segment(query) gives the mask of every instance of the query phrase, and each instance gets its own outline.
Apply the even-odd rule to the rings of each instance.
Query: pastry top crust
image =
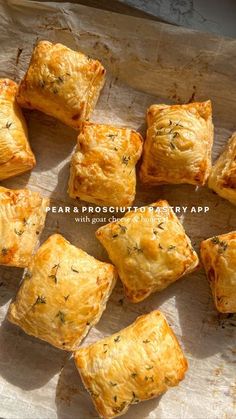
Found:
[[[54,234],[42,245],[34,256],[29,266],[28,271],[17,295],[15,301],[11,303],[8,315],[8,319],[19,326],[27,333],[46,341],[59,348],[66,350],[73,350],[77,349],[81,341],[92,326],[98,322],[106,306],[107,301],[116,281],[116,270],[111,264],[100,262],[82,250],[72,245],[59,234]]]
[[[96,236],[106,249],[111,260],[117,268],[120,277],[123,283],[126,295],[134,303],[141,301],[153,292],[160,291],[185,274],[194,270],[198,264],[198,257],[191,245],[190,239],[186,235],[183,227],[174,213],[170,208],[167,201],[161,200],[149,206],[140,208],[136,211],[127,212],[121,220],[113,222],[99,228],[96,233]]]
[[[47,41],[40,41],[34,49],[28,70],[24,78],[20,84],[17,99],[21,106],[31,109],[37,109],[60,120],[73,128],[78,129],[82,120],[88,119],[94,108],[105,81],[105,70],[99,61],[91,59],[81,52],[74,51],[59,43],[53,44]]]
[[[217,310],[223,313],[232,313],[236,312],[236,231],[231,232],[204,240],[201,244],[201,256],[209,281],[212,291],[214,300]]]
[[[35,166],[35,158],[28,142],[28,135],[25,120],[20,108],[16,101],[17,84],[13,81],[9,79],[0,79],[0,180],[2,180],[14,176],[31,169]]]
[[[222,197],[228,200],[233,204],[236,205],[236,132],[234,132],[231,137],[224,151],[220,156],[213,166],[210,174],[208,182],[208,186],[216,192]]]
[[[90,394],[97,410],[101,417],[110,418],[124,414],[132,404],[155,397],[164,392],[170,387],[177,385],[183,378],[188,367],[187,362],[175,336],[163,315],[158,311],[154,311],[148,314],[138,317],[135,322],[128,327],[115,334],[84,348],[79,349],[74,355],[76,364],[80,373],[83,382]]]
[[[210,100],[201,103],[199,102],[180,105],[152,105],[147,112],[147,122],[148,126],[146,139],[144,145],[143,160],[140,173],[141,179],[144,183],[153,184],[160,184],[171,183],[175,184],[182,183],[186,183],[203,185],[207,181],[211,166],[211,152],[213,141],[212,109]]]
[[[30,261],[31,256],[38,241],[39,236],[44,226],[46,215],[46,208],[49,204],[49,199],[42,197],[38,192],[34,192],[27,189],[11,190],[0,186],[0,264],[4,265],[20,267],[27,267]]]
[[[109,125],[90,123],[83,123],[82,130],[78,138],[77,148],[72,158],[71,165],[71,170],[68,193],[73,198],[79,197],[84,200],[100,205],[107,205],[128,206],[132,204],[135,197],[136,179],[135,166],[141,155],[142,149],[142,136],[137,132],[127,128],[120,128]]]

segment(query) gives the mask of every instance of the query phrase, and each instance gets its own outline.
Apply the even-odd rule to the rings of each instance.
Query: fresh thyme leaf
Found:
[[[57,316],[64,325],[65,322],[65,313],[59,310],[56,316],[56,318]]]
[[[120,227],[120,231],[123,235],[127,230],[127,227],[123,225],[119,224],[117,225]]]
[[[164,222],[160,222],[158,225],[158,228],[162,230],[164,230],[163,226]]]
[[[16,235],[21,236],[24,232],[25,231],[21,230],[14,229],[15,234],[18,234]]]
[[[144,253],[143,252],[142,248],[138,247],[137,243],[133,248],[134,252],[140,253]]]
[[[213,244],[219,244],[220,242],[219,237],[216,236],[212,238],[211,241]]]
[[[128,165],[128,164],[130,160],[130,156],[125,156],[125,154],[122,158],[122,163],[126,165]]]
[[[72,267],[74,266],[71,266],[71,270],[74,272],[78,273],[80,272],[76,269]]]
[[[107,137],[113,140],[117,137],[117,134],[108,134]]]
[[[93,398],[97,398],[99,395],[99,394],[94,392],[93,390],[88,388],[88,391]]]
[[[38,296],[34,304],[32,305],[34,306],[38,304],[46,304],[46,298],[43,296]]]
[[[56,264],[52,267],[53,268],[51,269],[56,271],[48,276],[48,277],[54,280],[56,284],[58,280],[57,275],[58,270],[60,266],[59,262],[58,264]]]
[[[216,236],[211,239],[211,241],[212,243],[219,246],[218,251],[218,253],[222,254],[226,249],[227,249],[228,245],[226,242],[222,241],[220,241],[219,237]]]
[[[115,413],[119,413],[123,411],[126,406],[126,402],[124,400],[119,406],[115,407],[113,407],[113,412]]]
[[[57,276],[54,274],[47,276],[55,281],[56,284],[57,282]]]

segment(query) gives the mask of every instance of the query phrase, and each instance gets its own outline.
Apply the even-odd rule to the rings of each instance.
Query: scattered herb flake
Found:
[[[144,343],[147,344],[145,343],[150,343],[150,340],[146,339],[147,340],[143,340],[143,344]]]
[[[164,222],[160,222],[158,225],[158,228],[162,230],[164,230],[163,226]]]
[[[114,399],[115,402],[117,402],[117,396],[115,395],[113,399]]]
[[[6,128],[9,129],[11,127],[12,123],[13,122],[7,122],[6,124]]]
[[[57,316],[64,325],[65,322],[65,313],[59,310],[56,316],[56,318]]]
[[[34,306],[40,304],[46,304],[46,298],[43,296],[38,296],[34,304],[32,305]]]
[[[68,296],[64,296],[65,301],[67,301],[70,296],[70,294],[66,295]]]
[[[17,230],[15,227],[14,231],[16,235],[17,234],[19,236],[20,236],[25,232],[22,230]]]
[[[172,250],[176,248],[177,247],[173,245],[169,245],[171,246],[168,246],[168,250]]]
[[[3,256],[7,255],[8,251],[8,249],[6,248],[2,248],[1,252]]]
[[[219,237],[216,236],[212,238],[211,241],[213,244],[219,244],[220,242]]]
[[[124,156],[126,155],[122,156],[122,163],[126,165],[128,165],[128,164],[130,160],[130,156]]]
[[[71,266],[71,270],[76,273],[78,273],[80,272],[76,269],[72,267],[74,266]]]
[[[115,413],[119,413],[123,411],[126,406],[126,402],[124,400],[119,406],[115,407],[113,407],[113,412]]]
[[[120,335],[119,335],[115,338],[114,339],[115,344],[116,343],[120,341]]]
[[[117,383],[115,383],[111,381],[110,380],[110,385],[114,387],[117,386]]]
[[[117,225],[120,227],[120,231],[123,235],[127,230],[127,227],[123,225],[119,224]]]

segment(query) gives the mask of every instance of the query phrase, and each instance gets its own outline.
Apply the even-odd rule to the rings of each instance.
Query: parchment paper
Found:
[[[230,133],[236,128],[236,41],[136,18],[106,12],[77,5],[10,0],[0,2],[0,74],[18,81],[22,76],[28,64],[33,46],[38,39],[45,39],[61,42],[72,48],[80,49],[91,56],[100,59],[108,70],[107,82],[93,116],[94,120],[129,126],[145,132],[145,111],[150,104],[163,102],[168,103],[211,99],[213,103],[215,131],[214,158],[218,155]],[[189,371],[184,381],[161,397],[132,407],[123,418],[194,419],[208,418],[231,419],[236,416],[236,369],[235,316],[220,315],[215,311],[204,271],[200,271],[178,281],[163,292],[153,295],[142,303],[136,305],[128,303],[124,298],[120,282],[116,287],[100,322],[89,334],[83,345],[117,331],[131,323],[138,315],[159,308],[164,312],[177,335],[189,360]],[[83,387],[70,355],[24,334],[21,330],[4,320],[10,300],[16,293],[23,273],[21,269],[0,267],[0,316],[2,323],[0,329],[0,418],[43,419],[83,419],[97,417],[90,398]],[[1,183],[7,187],[18,188],[27,186],[51,197],[55,206],[76,205],[80,207],[90,204],[70,200],[66,192],[69,169],[68,163],[76,141],[76,132],[47,116],[35,111],[25,113],[29,128],[30,141],[37,159],[37,166],[33,171]],[[195,188],[187,185],[177,186],[165,186],[149,189],[139,185],[135,205],[149,204],[159,198],[165,198],[174,206],[188,205],[188,212],[179,214],[186,230],[196,248],[202,239],[236,229],[235,208],[206,188]],[[101,224],[75,223],[75,214],[56,214],[48,214],[46,225],[41,242],[54,232],[61,232],[67,239],[102,260],[107,260],[107,255],[95,238],[94,232]],[[190,212],[191,206],[209,206],[209,212],[196,214]]]

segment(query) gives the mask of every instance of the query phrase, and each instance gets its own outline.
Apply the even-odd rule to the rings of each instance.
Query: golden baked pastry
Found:
[[[209,281],[212,292],[215,305],[218,311],[224,313],[236,313],[236,231],[224,234],[204,240],[201,244],[201,257]]]
[[[91,59],[81,52],[74,51],[59,43],[53,44],[47,41],[40,41],[34,49],[28,70],[20,84],[17,99],[20,105],[26,108],[39,110],[60,120],[73,128],[78,129],[81,121],[88,119],[95,106],[105,81],[105,70],[99,61]]]
[[[46,208],[49,204],[49,199],[42,197],[38,192],[34,192],[27,189],[11,190],[0,186],[0,265],[5,265],[19,267],[27,267],[30,261],[33,252],[36,246],[40,234],[45,224],[46,212]]]
[[[35,165],[35,158],[28,142],[28,136],[26,122],[19,106],[16,101],[17,84],[13,81],[9,79],[0,79],[0,180],[2,180],[14,176],[32,169]]]
[[[120,278],[123,283],[126,296],[131,302],[135,303],[143,300],[153,292],[160,291],[184,275],[194,270],[199,263],[197,254],[192,247],[190,240],[186,234],[182,225],[174,213],[169,207],[168,202],[160,200],[149,206],[140,208],[136,211],[127,212],[121,220],[113,222],[99,228],[96,233],[96,236],[106,249],[111,260],[117,268]]]
[[[213,141],[213,131],[211,102],[209,100],[201,103],[192,103],[181,105],[153,105],[148,109],[147,116],[147,122],[148,126],[146,139],[144,145],[144,149],[143,160],[140,174],[142,182],[152,185],[165,184],[169,183],[174,184],[187,183],[197,185],[204,185],[208,177],[211,166],[211,152]]]
[[[87,122],[83,124],[83,127],[78,138],[77,148],[72,158],[68,193],[73,198],[77,198],[100,205],[130,206],[135,199],[136,180],[135,166],[141,155],[142,149],[142,136],[137,132],[127,128],[120,128],[109,125],[96,124]]]
[[[115,334],[84,348],[79,349],[74,355],[76,364],[84,384],[91,396],[94,404],[101,418],[111,418],[124,414],[132,404],[156,397],[170,388],[177,385],[183,379],[188,366],[187,361],[172,330],[169,326],[163,314],[158,311],[154,311],[148,314],[138,317],[135,322],[128,327]]]
[[[213,189],[217,194],[224,198],[228,200],[233,204],[236,205],[236,132],[234,132],[229,141],[224,151],[220,156],[213,166],[209,177],[208,184],[209,188]]]
[[[106,306],[107,301],[116,281],[116,270],[111,264],[100,262],[82,250],[72,245],[59,234],[54,234],[42,245],[32,259],[26,275],[14,302],[11,303],[8,314],[8,319],[19,326],[27,333],[48,342],[57,347],[68,351],[77,349],[81,341],[86,335],[91,327],[98,322]]]

